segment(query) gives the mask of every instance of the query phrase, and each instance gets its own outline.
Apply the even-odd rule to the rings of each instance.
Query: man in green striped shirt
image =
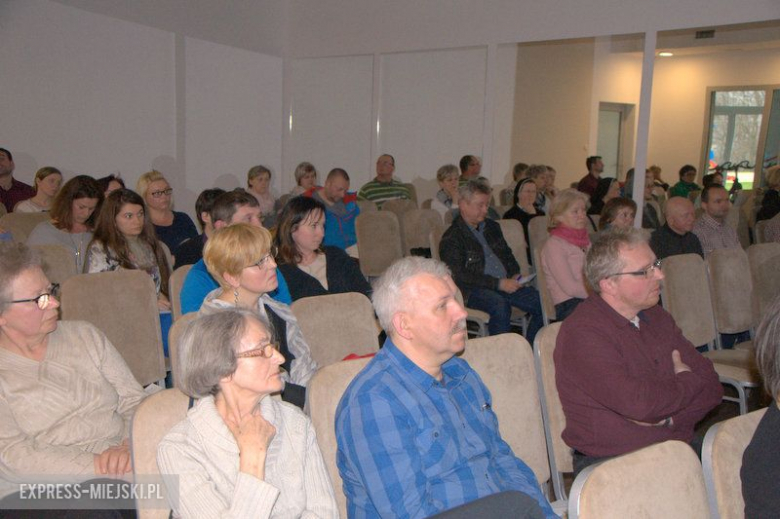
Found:
[[[392,178],[395,167],[395,162],[393,157],[387,153],[378,158],[376,166],[376,178],[362,186],[358,193],[358,200],[368,200],[374,202],[380,209],[386,201],[393,199],[412,199],[407,187],[402,183]]]

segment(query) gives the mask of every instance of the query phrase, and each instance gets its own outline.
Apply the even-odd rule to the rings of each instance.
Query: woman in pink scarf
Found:
[[[586,253],[590,246],[590,241],[587,229],[587,218],[586,214],[587,196],[574,189],[568,189],[561,192],[555,199],[551,209],[548,229],[550,236],[543,247],[541,254],[541,267],[544,271],[548,288],[555,306],[557,320],[561,321],[573,312],[577,305],[588,296],[583,273]]]

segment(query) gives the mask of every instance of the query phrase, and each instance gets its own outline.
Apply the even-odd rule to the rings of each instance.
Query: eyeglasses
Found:
[[[648,279],[652,276],[655,271],[660,269],[662,262],[660,259],[656,259],[650,266],[644,269],[636,271],[628,272],[621,272],[608,275],[607,277],[611,277],[615,276],[626,275],[641,277]]]
[[[47,292],[38,296],[34,298],[19,300],[9,301],[10,304],[16,303],[20,303],[35,302],[40,310],[44,310],[48,308],[50,304],[52,297],[57,297],[59,290],[59,284],[54,283],[49,287]]]
[[[270,342],[262,347],[242,352],[236,354],[236,358],[255,358],[253,357],[271,358],[276,351],[279,351],[279,344],[275,342]]]
[[[271,262],[275,261],[274,259],[278,251],[276,247],[272,246],[268,254],[264,255],[259,261],[249,266],[255,266],[261,269],[267,269],[271,268],[270,266]]]
[[[164,190],[154,191],[151,193],[152,197],[156,198],[160,198],[164,196],[170,196],[172,193],[173,189],[172,188],[168,188]]]

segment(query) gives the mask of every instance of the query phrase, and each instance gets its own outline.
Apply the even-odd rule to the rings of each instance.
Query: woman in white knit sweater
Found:
[[[157,462],[166,484],[178,485],[178,503],[172,503],[175,515],[186,518],[235,517],[259,518],[339,517],[332,486],[310,420],[295,406],[270,397],[284,388],[280,367],[285,360],[277,348],[270,325],[249,309],[227,308],[212,314],[198,317],[187,328],[179,341],[180,386],[183,391],[198,400],[189,412],[187,418],[172,429],[158,445]]]

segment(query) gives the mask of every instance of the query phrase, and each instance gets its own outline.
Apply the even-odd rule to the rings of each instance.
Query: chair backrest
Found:
[[[763,220],[756,222],[756,223],[753,229],[754,244],[760,244],[765,242],[765,228],[767,224],[768,220]]]
[[[49,213],[43,212],[30,213],[16,212],[11,212],[0,217],[0,228],[1,228],[11,233],[15,242],[20,243],[24,243],[34,228],[40,223],[50,219]]]
[[[716,249],[707,257],[707,262],[716,328],[719,333],[739,333],[753,328],[759,321],[754,313],[753,300],[753,289],[749,262],[746,251],[740,249]]]
[[[572,450],[563,440],[561,435],[566,425],[566,421],[556,384],[555,373],[555,366],[553,356],[561,323],[554,323],[541,329],[534,339],[534,354],[536,366],[537,379],[544,422],[547,448],[556,499],[566,499],[566,495],[563,474],[573,472],[573,465]]]
[[[50,282],[62,284],[69,278],[78,274],[74,260],[72,251],[65,247],[60,245],[34,245],[29,247],[41,256],[43,263],[43,269]]]
[[[188,411],[189,397],[177,389],[167,389],[148,396],[138,405],[132,420],[130,435],[130,447],[134,474],[146,476],[159,474],[156,458],[158,444],[173,426],[185,419]],[[154,509],[137,506],[138,519],[168,519],[170,509]]]
[[[546,275],[542,267],[541,258],[541,248],[532,250],[535,268],[537,289],[539,293],[542,307],[543,319],[545,326],[550,324],[550,322],[556,318],[556,312],[555,307],[546,279]]]
[[[427,198],[429,199],[424,200],[421,205],[420,207],[423,209],[431,209],[432,203],[432,198]]]
[[[507,188],[500,189],[499,196],[499,201],[500,205],[509,206],[510,208],[513,202],[514,193],[514,189]]]
[[[182,314],[181,305],[181,291],[186,277],[193,265],[184,265],[173,271],[169,278],[169,292],[172,311],[172,317],[175,322]]]
[[[750,246],[747,251],[753,285],[753,303],[755,314],[759,319],[764,316],[766,310],[772,301],[780,292],[780,243],[762,243]]]
[[[306,396],[306,407],[309,411],[323,458],[332,482],[341,517],[347,517],[346,508],[346,498],[343,492],[343,483],[338,471],[336,459],[337,449],[337,444],[335,432],[335,415],[336,409],[347,387],[354,378],[366,365],[371,360],[366,358],[340,362],[323,367],[316,372],[309,383]]]
[[[524,338],[518,334],[508,333],[494,336],[469,340],[462,356],[480,376],[492,395],[492,407],[497,416],[502,438],[509,444],[515,455],[524,461],[534,472],[541,485],[550,480],[550,466],[548,460],[540,402],[537,387],[533,355],[530,346]]]
[[[415,206],[416,207],[418,203],[417,191],[415,185],[411,183],[403,183],[403,184],[408,190],[410,195],[410,199],[414,202]]]
[[[438,229],[432,229],[429,234],[429,242],[433,259],[440,260],[440,253],[439,249],[442,238],[445,231],[444,227]]]
[[[143,386],[165,379],[165,366],[161,334],[161,328],[155,287],[151,277],[143,270],[120,270],[113,272],[75,275],[62,284],[61,299],[62,320],[81,320],[90,322],[101,330],[122,356],[139,383]]]
[[[507,205],[508,204],[502,204],[494,207],[495,210],[498,214],[500,218],[503,218],[503,216],[512,206],[511,204]]]
[[[403,253],[400,226],[397,216],[391,211],[381,211],[361,213],[356,219],[356,231],[360,268],[362,273],[368,277],[379,276],[395,261],[403,257]]]
[[[572,487],[569,503],[569,519],[612,519],[633,517],[675,519],[709,519],[709,513],[706,490],[701,466],[695,452],[688,444],[678,441],[666,441],[588,467],[579,474]]]
[[[389,211],[395,213],[398,217],[400,222],[402,214],[407,211],[418,207],[416,201],[408,199],[390,199],[382,204],[382,211]]]
[[[529,221],[528,231],[528,239],[529,245],[532,251],[539,250],[540,252],[549,235],[547,228],[550,217],[546,216],[540,216],[533,218]]]
[[[367,200],[358,200],[357,203],[361,213],[373,211],[378,211],[378,207],[373,201]]]
[[[664,259],[662,263],[662,268],[665,278],[661,295],[663,306],[672,316],[685,337],[696,346],[700,346],[712,343],[716,337],[714,314],[705,264],[701,257],[697,254],[672,255]]]
[[[647,203],[652,206],[655,210],[658,217],[658,219],[661,225],[665,224],[665,216],[663,212],[660,203],[655,200],[649,200]]]
[[[710,503],[711,517],[723,519],[743,519],[745,506],[742,491],[740,472],[744,452],[751,440],[761,419],[766,411],[766,408],[714,424],[706,433],[702,449],[702,465]]]
[[[182,334],[186,328],[199,314],[196,312],[191,312],[180,316],[180,318],[174,321],[169,330],[168,337],[168,347],[170,364],[172,380],[174,387],[179,387],[180,376],[178,350],[178,342]]]
[[[365,295],[352,292],[302,298],[293,302],[291,308],[310,347],[312,357],[320,367],[338,362],[351,353],[362,355],[377,352],[379,330],[371,303]]]
[[[512,219],[501,219],[497,221],[499,225],[504,238],[511,250],[516,260],[520,266],[521,272],[524,276],[530,274],[530,266],[528,262],[527,246],[523,229],[519,221]]]
[[[429,239],[429,235],[432,230],[438,228],[443,230],[444,226],[441,215],[436,211],[432,209],[412,209],[403,213],[400,220],[404,239],[404,251],[406,255],[410,255],[412,249],[419,248],[427,248],[430,246]]]

